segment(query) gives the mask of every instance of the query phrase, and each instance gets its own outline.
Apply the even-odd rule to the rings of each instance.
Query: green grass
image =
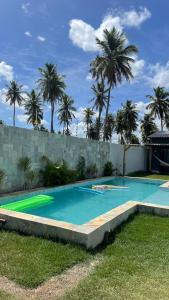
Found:
[[[58,243],[34,237],[28,237],[17,234],[4,231],[0,231],[0,276],[6,276],[10,279],[13,280],[23,286],[32,288],[37,286],[52,276],[58,274],[77,263],[82,262],[89,258],[91,254],[81,247],[75,246],[76,245]]]
[[[17,299],[12,295],[6,293],[0,290],[0,300],[19,300]]]
[[[136,299],[169,299],[169,218],[165,218],[148,215],[139,215],[131,222],[124,226],[122,230],[117,236],[114,243],[106,247],[106,248],[103,252],[103,261],[87,279],[82,282],[79,286],[64,297],[64,300],[102,300],[123,299],[127,300]]]
[[[158,174],[148,173],[140,171],[136,172],[128,174],[128,176],[136,177],[140,177],[153,179],[168,180],[169,180],[169,175],[165,174],[166,175],[162,174]]]
[[[88,277],[80,283],[78,287],[68,293],[62,300],[111,300],[113,299],[118,300],[147,299],[151,300],[168,299],[169,291],[169,218],[165,218],[149,215],[137,215],[133,220],[125,224],[117,235],[114,242],[101,250],[99,256],[103,257],[100,263]],[[81,247],[67,244],[56,243],[42,239],[33,237],[26,237],[18,234],[0,231],[0,275],[5,276],[26,287],[35,287],[52,276],[60,273],[73,265],[91,258],[94,254],[89,253]],[[16,299],[0,290],[0,300],[7,300]]]

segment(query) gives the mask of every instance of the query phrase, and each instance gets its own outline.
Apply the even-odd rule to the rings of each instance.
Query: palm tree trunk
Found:
[[[125,176],[126,170],[126,153],[127,151],[130,147],[130,145],[126,146],[127,145],[124,145],[123,154],[123,176]]]
[[[161,117],[161,131],[163,131],[163,119]]]
[[[102,109],[99,109],[98,121],[99,123],[97,135],[97,139],[99,140],[100,134],[100,121],[101,117]]]
[[[13,125],[15,128],[15,102],[14,100],[14,105],[13,118]]]
[[[107,119],[109,111],[110,102],[110,98],[111,94],[112,83],[111,82],[108,90],[108,99],[107,103],[106,112],[104,124],[104,130],[103,141],[105,141],[106,127]]]
[[[87,121],[86,128],[87,126],[86,137],[87,139],[88,137],[89,125]]]
[[[51,105],[51,133],[55,132],[54,131],[53,125],[54,111],[54,103],[52,100]]]

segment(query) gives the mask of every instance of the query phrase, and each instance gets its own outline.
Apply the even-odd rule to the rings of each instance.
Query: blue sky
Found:
[[[133,100],[137,104],[141,117],[144,111],[147,101],[145,95],[150,94],[153,86],[161,85],[169,89],[169,21],[168,17],[169,3],[167,0],[132,1],[124,0],[112,1],[106,0],[102,1],[98,0],[35,0],[22,1],[18,0],[1,0],[0,21],[0,38],[1,42],[0,53],[0,88],[1,92],[0,105],[0,119],[2,119],[8,124],[12,124],[12,108],[4,102],[4,89],[9,80],[16,79],[19,83],[23,84],[28,91],[35,87],[35,82],[38,78],[39,74],[37,69],[42,66],[47,62],[51,62],[57,64],[59,72],[66,75],[67,91],[73,98],[78,109],[77,117],[82,124],[82,112],[83,108],[89,106],[92,95],[90,89],[92,82],[88,76],[89,62],[97,55],[97,47],[94,42],[95,36],[102,37],[103,29],[115,26],[120,30],[124,30],[129,43],[135,44],[138,47],[139,51],[133,71],[135,75],[134,81],[130,83],[124,83],[112,92],[113,99],[111,108],[112,112],[117,111],[121,104],[128,99]],[[24,114],[24,110],[17,108],[17,126],[27,127]],[[45,109],[45,124],[47,127],[50,119],[50,112],[48,106]],[[72,125],[73,133],[76,125]],[[55,129],[58,125],[55,121]]]

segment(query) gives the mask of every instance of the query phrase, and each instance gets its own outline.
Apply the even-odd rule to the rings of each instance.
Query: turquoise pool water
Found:
[[[38,194],[43,194],[52,196],[54,201],[38,208],[31,209],[27,209],[23,212],[30,214],[76,224],[83,224],[100,215],[130,200],[146,202],[164,205],[169,205],[169,191],[161,190],[160,185],[164,182],[159,180],[150,180],[114,177],[110,180],[106,181],[105,180],[99,181],[88,182],[82,185],[73,185],[70,187],[62,188],[48,189]],[[96,192],[85,190],[91,188],[92,184],[102,184],[126,186],[128,189],[119,189],[107,191],[103,193],[94,193]],[[26,195],[6,200],[0,201],[0,205],[11,202],[18,201],[22,199],[30,197],[30,195]],[[38,193],[34,193],[31,195],[35,195]]]

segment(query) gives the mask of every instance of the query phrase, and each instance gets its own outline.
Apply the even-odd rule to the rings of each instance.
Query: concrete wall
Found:
[[[20,158],[27,156],[31,158],[34,168],[40,168],[41,163],[40,162],[42,156],[45,155],[54,161],[65,160],[71,168],[76,168],[79,156],[84,156],[86,161],[87,166],[93,163],[97,163],[98,172],[98,176],[101,176],[103,171],[104,166],[107,161],[112,161],[113,165],[117,168],[119,173],[122,173],[123,145],[121,145],[99,142],[73,137],[65,136],[19,128],[0,126],[0,169],[4,170],[6,174],[6,179],[1,187],[1,190],[6,191],[11,191],[18,190],[22,187],[23,183],[20,171],[18,170],[17,165]],[[144,170],[146,167],[146,156],[144,147],[138,146],[140,147],[133,147],[128,150],[126,156],[126,173],[132,172],[138,170]]]

